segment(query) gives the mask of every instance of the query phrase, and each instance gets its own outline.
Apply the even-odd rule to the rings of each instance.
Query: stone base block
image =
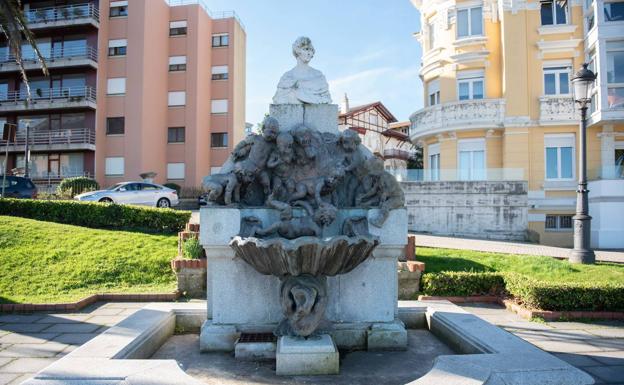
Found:
[[[416,295],[419,291],[419,285],[421,276],[421,272],[419,270],[415,271],[398,271],[398,294],[399,300],[412,300]]]
[[[367,333],[367,345],[369,351],[380,350],[407,350],[407,332],[403,323],[397,320],[397,321],[390,323],[379,323],[373,324]]]
[[[211,320],[207,320],[202,326],[200,334],[200,351],[205,352],[212,352],[217,351],[230,352],[234,350],[236,341],[240,335],[235,326],[225,325],[213,325]]]
[[[276,371],[277,375],[316,375],[339,374],[339,353],[331,337],[326,334],[317,337],[313,337],[306,339],[302,339],[290,337],[280,337],[277,344],[276,363]]]
[[[276,357],[276,342],[244,342],[246,343],[237,342],[235,345],[235,357],[237,360],[254,361],[274,360]]]
[[[339,349],[358,350],[365,350],[367,341],[367,327],[359,327],[356,326],[352,327],[335,327],[330,333],[333,340]]]

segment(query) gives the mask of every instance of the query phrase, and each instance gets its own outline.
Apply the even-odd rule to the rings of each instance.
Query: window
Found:
[[[440,144],[433,144],[428,147],[429,168],[430,174],[430,181],[438,181],[440,178]]]
[[[8,98],[8,83],[4,81],[5,82],[0,82],[0,100],[7,100]]]
[[[551,134],[544,136],[545,150],[545,162],[546,180],[572,180],[574,177],[574,162],[575,134]]]
[[[429,49],[432,49],[436,47],[435,25],[433,22],[432,22],[428,24]]]
[[[124,17],[128,16],[128,1],[113,1],[110,3],[110,7],[109,16],[112,17]]]
[[[483,35],[483,26],[482,7],[472,7],[474,8],[457,9],[457,34],[458,38],[466,37],[471,36],[478,36]]]
[[[618,21],[624,21],[624,1],[604,1],[604,8],[605,22]]]
[[[123,117],[109,117],[108,119],[107,117],[106,131],[106,135],[123,135],[125,131],[125,118]]]
[[[215,47],[224,47],[229,45],[229,36],[226,32],[225,34],[216,34],[212,35],[212,46]]]
[[[458,141],[458,153],[459,163],[458,178],[461,180],[486,180],[485,163],[485,139],[467,139]]]
[[[541,25],[554,25],[567,24],[567,5],[562,5],[562,2],[555,0],[541,0],[541,6],[540,10],[541,18]]]
[[[228,133],[212,133],[211,136],[211,147],[216,148],[228,147]]]
[[[170,26],[169,35],[172,36],[177,36],[186,35],[187,33],[187,21],[185,20],[183,21],[176,21],[170,22]]]
[[[216,100],[212,100],[211,111],[214,114],[227,113],[228,111],[228,100],[226,99],[220,99]]]
[[[144,191],[152,191],[161,190],[162,188],[153,184],[141,183],[141,190]]]
[[[228,79],[228,67],[229,66],[226,65],[222,66],[213,66],[212,69],[212,80],[224,80]]]
[[[618,41],[606,41],[606,48],[607,85],[608,89],[607,98],[609,108],[620,108],[624,107],[624,40]]]
[[[168,106],[183,106],[185,105],[185,101],[186,95],[185,91],[172,91],[168,93]]]
[[[185,141],[185,127],[169,127],[168,130],[168,143],[184,143]]]
[[[427,88],[428,88],[428,92],[429,106],[431,106],[436,105],[440,103],[440,91],[438,78],[429,82]]]
[[[105,160],[105,176],[124,176],[124,157],[107,157]]]
[[[546,215],[545,225],[545,229],[550,231],[565,230],[571,230],[573,221],[572,215]]]
[[[458,100],[484,99],[484,82],[483,71],[465,71],[458,73]]]
[[[169,71],[173,72],[176,71],[185,71],[186,69],[186,56],[171,56],[173,57],[169,57]]]
[[[126,55],[127,44],[127,40],[125,39],[119,39],[115,40],[109,40],[108,51],[108,55],[111,56],[122,56]]]
[[[544,95],[567,95],[570,93],[569,84],[570,86],[569,76],[572,68],[565,66],[561,66],[557,67],[546,67],[543,69],[544,77]]]
[[[109,78],[107,84],[107,94],[110,95],[121,95],[125,94],[126,88],[126,78]]]
[[[167,179],[170,180],[179,180],[184,179],[185,169],[185,164],[183,163],[168,163],[167,166]]]

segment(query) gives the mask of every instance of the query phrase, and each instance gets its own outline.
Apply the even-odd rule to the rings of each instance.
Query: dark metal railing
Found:
[[[29,145],[47,145],[70,144],[95,144],[95,130],[91,128],[72,128],[70,129],[48,130],[30,130],[29,135]],[[26,142],[26,134],[24,129],[17,132],[15,140],[10,142],[10,145],[24,146]],[[0,146],[5,146],[8,142],[0,139]]]
[[[99,9],[92,3],[87,3],[83,4],[80,4],[33,9],[23,12],[28,23],[45,23],[59,21],[66,21],[85,18],[92,18],[99,22]]]

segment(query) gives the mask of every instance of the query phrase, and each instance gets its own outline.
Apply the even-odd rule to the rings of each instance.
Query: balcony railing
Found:
[[[392,174],[400,181],[444,182],[445,181],[522,181],[526,180],[524,174],[524,168],[487,168],[485,169],[403,169],[385,170]]]
[[[77,47],[54,49],[42,52],[42,55],[45,60],[47,65],[49,66],[55,62],[53,61],[64,59],[88,59],[97,62],[97,50],[89,45],[84,47]],[[34,52],[27,52],[23,54],[22,59],[25,63],[32,62],[38,63],[38,58]],[[15,58],[13,54],[5,55],[0,55],[0,64],[15,63]]]
[[[395,159],[408,160],[413,153],[409,151],[405,150],[397,149],[385,149],[383,153],[383,157],[386,159]]]
[[[566,124],[578,122],[580,118],[571,96],[548,95],[540,97],[540,124],[544,125],[551,124]]]
[[[95,4],[89,3],[80,4],[33,9],[24,12],[25,18],[29,24],[51,23],[61,21],[68,21],[89,18],[99,21],[99,10]]]
[[[88,86],[81,86],[79,87],[63,87],[44,89],[39,88],[31,89],[31,93],[32,101],[30,106],[26,106],[25,102],[27,98],[25,90],[15,91],[11,91],[7,93],[0,93],[0,111],[6,111],[16,108],[20,110],[27,109],[57,108],[62,107],[61,103],[68,103],[72,105],[68,107],[74,107],[89,103],[96,103],[96,92],[95,88]]]
[[[445,103],[425,108],[415,113],[410,117],[411,123],[410,135],[412,138],[428,134],[433,134],[449,130],[457,130],[475,128],[494,128],[503,126],[505,114],[505,101],[502,99],[479,99]]]
[[[95,145],[95,130],[91,128],[74,128],[70,129],[50,130],[31,130],[29,133],[29,143],[31,146],[36,145],[54,145],[87,144]],[[26,142],[26,135],[25,130],[19,130],[16,136],[15,141],[11,141],[10,145],[24,146]],[[3,140],[0,140],[0,146],[4,146],[8,143]]]

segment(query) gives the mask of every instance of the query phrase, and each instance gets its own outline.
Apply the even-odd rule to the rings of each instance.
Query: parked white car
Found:
[[[145,205],[166,208],[176,206],[180,203],[176,190],[158,184],[139,182],[122,182],[114,185],[108,189],[83,193],[74,197],[75,200],[82,201],[91,201],[107,203]]]

